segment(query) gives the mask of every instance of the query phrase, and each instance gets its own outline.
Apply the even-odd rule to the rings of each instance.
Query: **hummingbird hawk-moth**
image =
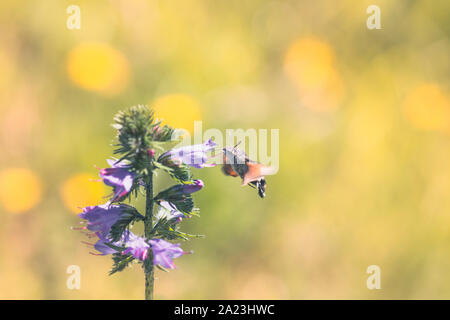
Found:
[[[242,186],[249,185],[258,190],[258,194],[261,198],[265,198],[266,184],[265,175],[269,175],[274,173],[272,168],[251,160],[245,152],[236,148],[237,146],[231,147],[223,148],[223,165],[222,170],[225,175],[235,177],[239,176],[242,180]]]

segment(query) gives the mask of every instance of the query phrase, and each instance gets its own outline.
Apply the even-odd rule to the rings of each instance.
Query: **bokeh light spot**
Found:
[[[334,51],[328,43],[314,37],[306,37],[294,41],[287,50],[284,60],[284,70],[287,76],[297,88],[303,104],[307,107],[315,111],[331,111],[337,108],[343,97],[343,83],[339,73],[336,68]]]
[[[295,81],[300,83],[301,85],[311,87],[323,86],[334,71],[334,54],[330,46],[326,43],[314,38],[303,38],[292,43],[287,52],[285,58],[285,69],[288,75]]]
[[[40,202],[42,194],[42,186],[40,180],[31,170],[24,168],[9,168],[0,172],[0,203],[7,212],[14,213],[23,213],[33,208]]]
[[[97,177],[91,175],[86,173],[78,173],[69,178],[61,185],[60,194],[64,204],[72,213],[80,213],[80,207],[95,205],[105,202],[104,198],[107,194],[105,189],[106,189],[102,182],[96,181]]]
[[[185,129],[192,134],[194,127],[194,121],[202,120],[202,112],[200,106],[196,100],[188,95],[178,94],[174,94],[161,97],[155,100],[152,105],[154,109],[156,118],[163,120],[163,124],[169,125],[175,128]]]
[[[93,91],[109,94],[121,93],[128,83],[130,70],[128,62],[122,53],[106,44],[98,43],[83,43],[73,49],[69,54],[67,60],[67,71],[70,78],[74,83],[82,88]]]
[[[403,112],[412,125],[419,129],[426,130],[433,130],[446,132],[450,132],[450,104],[448,96],[445,95],[437,84],[429,83],[431,84],[423,84],[413,89],[406,97],[403,104]]]

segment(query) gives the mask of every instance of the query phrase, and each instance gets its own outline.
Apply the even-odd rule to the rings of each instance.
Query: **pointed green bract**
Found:
[[[116,253],[114,254],[113,255],[113,265],[109,273],[109,275],[111,275],[117,272],[123,271],[134,259],[132,255],[130,254],[124,255],[121,253]]]
[[[148,168],[148,162],[152,160],[148,150],[157,148],[161,148],[160,142],[170,142],[174,129],[166,125],[161,126],[161,122],[154,120],[154,112],[146,106],[139,105],[128,108],[124,111],[118,112],[114,119],[113,127],[117,130],[117,137],[118,143],[113,153],[120,154],[122,159],[128,160],[133,168],[138,171]]]
[[[115,224],[111,228],[110,234],[109,234],[112,241],[113,242],[119,241],[122,236],[127,228],[135,222],[138,221],[142,221],[146,218],[140,214],[134,207],[130,206],[126,206],[126,208],[121,216]]]

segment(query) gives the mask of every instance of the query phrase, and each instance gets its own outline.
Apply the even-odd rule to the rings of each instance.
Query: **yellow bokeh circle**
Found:
[[[40,180],[31,170],[24,168],[9,168],[0,172],[0,202],[5,211],[13,213],[23,213],[33,208],[40,202],[42,195],[42,185]]]
[[[68,209],[74,213],[79,213],[81,207],[96,205],[106,202],[105,198],[107,194],[106,188],[102,182],[98,181],[98,177],[85,173],[79,173],[70,177],[61,185],[60,194],[63,202],[67,209]]]
[[[284,71],[288,77],[297,89],[303,104],[307,107],[315,111],[332,111],[338,107],[343,98],[344,92],[343,82],[339,73],[336,67],[334,51],[330,45],[324,41],[314,37],[306,37],[295,40],[287,49],[284,59]]]
[[[420,85],[412,90],[406,97],[403,104],[403,112],[412,125],[419,129],[426,130],[433,130],[446,132],[450,132],[450,104],[449,99],[440,88],[437,84],[431,83]]]
[[[195,99],[187,95],[181,94],[174,94],[163,96],[155,100],[151,105],[155,112],[155,117],[163,121],[163,123],[175,128],[184,129],[192,134],[194,130],[194,121],[200,121],[202,118],[202,114],[201,107]]]
[[[318,39],[306,37],[298,40],[292,43],[288,49],[285,56],[284,67],[287,74],[294,82],[306,87],[312,87],[325,86],[328,80],[334,73],[334,54],[332,48],[326,43]]]
[[[77,85],[85,89],[110,94],[120,93],[125,88],[129,81],[130,68],[127,60],[122,53],[106,44],[100,43],[83,43],[74,48],[68,55],[67,60],[67,71],[70,79]]]

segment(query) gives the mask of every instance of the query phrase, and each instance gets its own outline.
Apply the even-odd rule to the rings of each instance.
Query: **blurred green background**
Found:
[[[156,299],[327,299],[336,298],[381,299],[450,298],[450,200],[449,1],[256,1],[124,1],[51,0],[43,1],[2,1],[0,5],[0,212],[0,299],[143,299],[144,274],[138,265],[109,278],[110,258],[90,255],[82,234],[69,229],[78,223],[76,207],[99,204],[109,191],[93,179],[99,178],[93,165],[104,166],[112,153],[112,117],[119,109],[138,104],[149,104],[173,126],[191,128],[193,120],[202,120],[204,128],[280,128],[280,169],[277,175],[268,177],[267,197],[261,201],[253,189],[240,187],[239,180],[223,176],[219,168],[195,170],[195,176],[205,181],[206,187],[194,197],[202,215],[183,223],[184,230],[207,235],[205,240],[199,239],[181,244],[196,253],[176,260],[177,269],[168,273],[158,272],[154,290]],[[66,8],[72,4],[81,6],[81,30],[68,30]],[[368,30],[366,8],[373,3],[381,8],[381,30]],[[378,265],[381,269],[381,290],[367,290],[367,266]],[[67,290],[68,265],[81,266],[81,290]],[[168,183],[161,177],[161,187]]]

